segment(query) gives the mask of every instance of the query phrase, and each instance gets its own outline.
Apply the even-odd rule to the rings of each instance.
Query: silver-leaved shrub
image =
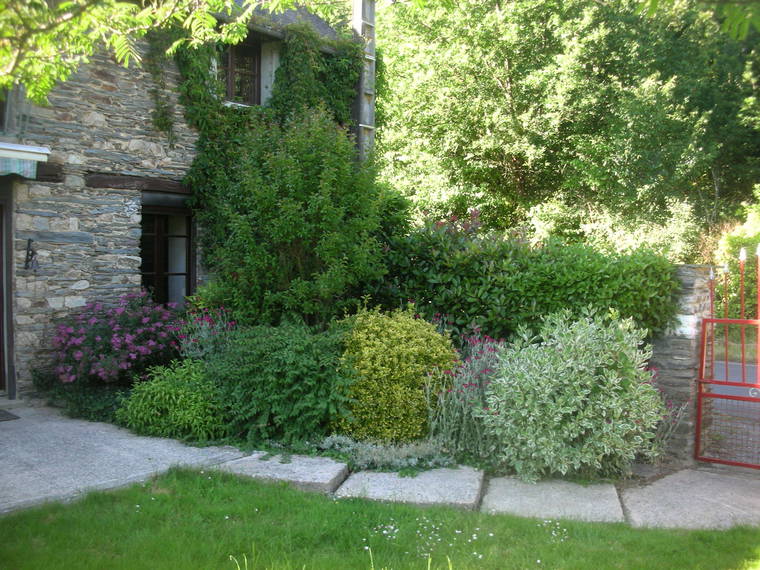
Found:
[[[499,464],[513,470],[522,478],[530,480],[549,475],[574,473],[593,476],[615,475],[628,472],[632,461],[639,455],[654,457],[659,451],[655,435],[665,410],[660,395],[651,384],[651,373],[644,369],[652,351],[642,343],[646,332],[635,328],[632,319],[622,319],[613,313],[605,316],[589,312],[577,319],[568,311],[561,311],[544,319],[537,338],[522,331],[514,343],[503,347],[497,368],[486,393],[487,409],[480,409],[487,429],[498,441],[496,452]]]

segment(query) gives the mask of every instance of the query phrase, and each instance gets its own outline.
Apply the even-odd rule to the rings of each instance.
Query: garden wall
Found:
[[[683,420],[671,439],[668,452],[674,459],[684,462],[692,462],[694,455],[694,443],[697,382],[700,349],[701,319],[710,316],[709,281],[709,266],[682,265],[677,267],[677,276],[681,284],[678,304],[677,323],[653,340],[653,354],[651,365],[658,370],[659,383],[668,398],[676,405],[689,402],[689,406]]]

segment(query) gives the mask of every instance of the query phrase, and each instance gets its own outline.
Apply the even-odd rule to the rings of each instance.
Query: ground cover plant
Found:
[[[447,557],[453,569],[567,568],[732,569],[757,567],[760,562],[760,529],[738,528],[727,531],[686,531],[634,529],[625,525],[527,519],[442,508],[427,508],[353,500],[335,500],[326,496],[300,492],[283,485],[269,485],[215,472],[174,471],[149,482],[113,492],[98,492],[70,505],[54,504],[0,517],[0,528],[5,540],[0,552],[0,567],[18,569],[59,568],[131,570],[191,568],[236,569],[232,554],[244,568],[244,555],[250,568],[328,570],[343,568],[370,568],[370,548],[376,568],[417,569],[448,568]]]

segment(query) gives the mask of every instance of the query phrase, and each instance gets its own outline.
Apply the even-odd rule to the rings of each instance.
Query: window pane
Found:
[[[184,305],[184,299],[186,295],[186,275],[172,275],[168,277],[168,294],[167,298],[168,302],[172,302],[177,303],[180,307]]]
[[[233,93],[233,98],[235,101],[252,104],[254,103],[254,99],[253,95],[254,91],[255,81],[252,75],[240,73],[236,73],[234,78]]]
[[[188,265],[187,260],[187,238],[181,237],[172,237],[167,238],[168,244],[168,256],[167,273],[187,273],[187,269]]]
[[[144,233],[155,233],[155,214],[143,214],[141,224],[143,234]]]
[[[141,255],[142,261],[140,269],[141,273],[153,273],[155,270],[155,237],[142,234],[140,242]]]
[[[168,228],[167,232],[169,235],[180,236],[188,236],[188,218],[185,216],[168,216]]]

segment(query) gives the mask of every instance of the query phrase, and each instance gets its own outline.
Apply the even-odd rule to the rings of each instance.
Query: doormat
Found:
[[[19,419],[19,416],[16,415],[9,412],[5,410],[0,410],[0,421],[8,421],[12,420]]]

